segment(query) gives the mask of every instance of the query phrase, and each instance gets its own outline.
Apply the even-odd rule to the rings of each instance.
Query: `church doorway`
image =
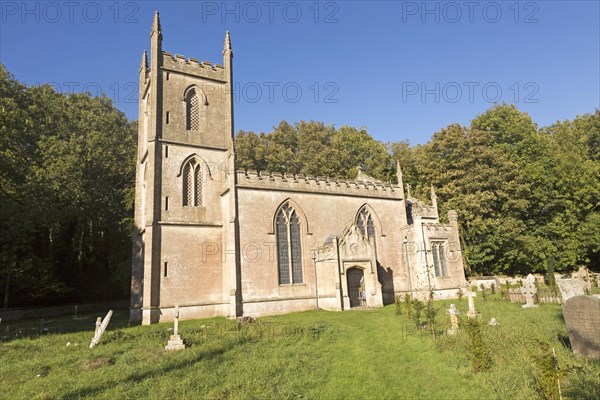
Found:
[[[351,308],[356,307],[365,306],[366,302],[364,276],[363,270],[357,267],[353,267],[347,270],[347,276],[348,294]]]

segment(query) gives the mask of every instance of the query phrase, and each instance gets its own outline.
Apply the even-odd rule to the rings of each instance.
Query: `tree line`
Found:
[[[412,147],[406,140],[384,144],[372,138],[366,129],[343,126],[338,129],[319,122],[299,122],[293,126],[283,121],[269,133],[239,132],[236,141],[237,168],[355,179],[359,168],[379,180],[396,182],[395,159],[401,164],[405,184],[411,184],[413,196],[424,200],[428,199],[431,185],[436,188],[442,215],[449,209],[458,210],[463,250],[468,273],[475,275],[508,274],[572,270],[584,264],[600,272],[600,112],[578,116],[572,121],[557,122],[547,127],[539,128],[527,113],[521,112],[513,105],[495,105],[472,120],[469,126],[451,125],[433,134],[430,142]]]
[[[402,166],[405,184],[409,183],[416,198],[429,199],[429,185],[436,187],[442,216],[448,208],[458,210],[464,255],[469,274],[520,273],[569,270],[584,264],[600,272],[600,110],[539,129],[529,116],[511,105],[496,105],[474,119],[469,126],[451,125],[434,134],[429,142],[414,146],[405,141],[382,143],[374,139],[365,128],[329,126],[312,120],[290,124],[283,121],[269,133],[239,132],[235,139],[237,168],[354,179],[360,169],[379,180],[396,183],[396,159]],[[27,86],[19,82],[0,63],[0,300],[5,307],[127,298],[129,294],[137,125],[112,105],[110,98],[79,94],[59,94],[48,85]]]
[[[135,173],[136,123],[128,121],[124,114],[116,109],[107,97],[93,97],[88,94],[61,95],[48,85],[27,87],[19,82],[0,63],[0,293],[3,306],[46,305],[69,302],[86,302],[123,298],[128,295],[130,278],[132,217]]]

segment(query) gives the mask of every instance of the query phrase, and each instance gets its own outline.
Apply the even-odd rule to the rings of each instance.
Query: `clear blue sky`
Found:
[[[496,102],[514,102],[541,126],[594,111],[600,104],[600,9],[598,1],[511,1],[435,2],[371,2],[351,1],[329,2],[265,1],[224,3],[220,1],[118,2],[113,1],[39,2],[4,1],[0,2],[0,60],[19,80],[28,84],[52,82],[63,91],[103,90],[128,117],[137,120],[137,91],[138,71],[142,50],[148,49],[153,10],[160,10],[164,50],[221,64],[224,31],[231,31],[238,96],[235,106],[236,130],[268,131],[282,119],[292,122],[311,119],[339,125],[365,126],[378,141],[410,140],[412,144],[427,142],[433,133],[454,122],[465,124]]]

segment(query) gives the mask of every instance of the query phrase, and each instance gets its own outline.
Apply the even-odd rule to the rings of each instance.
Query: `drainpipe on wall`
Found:
[[[408,275],[409,285],[409,289],[411,297],[412,297],[413,293],[412,286],[412,281],[410,267],[409,258],[407,249],[408,239],[407,241],[407,236],[405,236],[404,241],[404,248],[406,259],[406,263]]]
[[[432,290],[430,276],[430,267],[428,263],[427,252],[427,245],[424,230],[423,222],[421,221],[420,221],[422,233],[422,237],[424,248],[425,263],[428,282],[428,288],[430,292]]]
[[[319,310],[318,290],[317,274],[316,257],[317,259],[316,252],[315,250],[313,253],[312,261],[313,260],[314,271],[315,289],[315,295],[316,309]]]
[[[339,239],[336,235],[335,238],[336,250],[337,256],[338,272],[339,284],[339,288],[341,304],[341,310],[344,311],[343,292],[342,280],[341,273],[341,262],[339,250]]]

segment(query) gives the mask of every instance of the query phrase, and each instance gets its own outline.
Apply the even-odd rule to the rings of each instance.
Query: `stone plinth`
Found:
[[[185,349],[185,345],[183,341],[180,336],[181,335],[171,335],[169,340],[167,346],[165,346],[165,350],[170,351],[176,351]]]

